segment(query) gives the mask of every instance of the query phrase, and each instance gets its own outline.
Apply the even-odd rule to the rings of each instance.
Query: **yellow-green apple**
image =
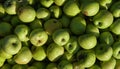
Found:
[[[57,66],[57,64],[55,63],[49,63],[46,67],[46,69],[58,69]]]
[[[97,44],[97,46],[95,48],[95,53],[98,60],[103,61],[107,61],[111,59],[109,58],[111,58],[113,54],[113,50],[112,47],[104,43],[100,43],[102,44]]]
[[[5,58],[1,57],[0,58],[0,66],[1,68],[4,64],[6,60]]]
[[[99,65],[95,64],[94,65],[88,68],[89,69],[101,69],[101,67]]]
[[[50,19],[46,21],[45,20],[44,27],[44,28],[48,35],[52,35],[52,33],[58,29],[62,28],[62,25],[60,21],[56,19]]]
[[[54,0],[54,3],[58,6],[63,6],[63,4],[67,1],[65,0]]]
[[[49,61],[53,62],[58,60],[64,53],[64,48],[63,47],[58,45],[55,43],[51,43],[47,48],[46,53],[47,57],[49,60]]]
[[[39,0],[42,6],[43,5],[45,7],[49,8],[54,2],[54,0]]]
[[[31,61],[32,57],[32,55],[31,50],[27,47],[23,46],[17,54],[13,57],[15,62],[18,64],[27,64]]]
[[[94,25],[100,29],[105,29],[109,27],[113,22],[114,19],[112,13],[106,10],[101,10],[93,17],[93,21]]]
[[[36,18],[33,22],[30,23],[30,29],[33,29],[31,30],[38,28],[42,28],[42,21]]]
[[[37,29],[32,30],[30,34],[30,37],[29,38],[31,43],[35,46],[40,46],[44,45],[47,41],[48,37],[47,33],[41,28],[37,28]]]
[[[73,62],[73,69],[84,69],[86,68],[78,63],[80,62]]]
[[[71,62],[72,61],[74,61],[74,57],[75,57],[73,53],[68,53],[70,52],[65,51],[63,55],[60,59],[61,60],[67,60]]]
[[[69,41],[70,37],[70,36],[69,32],[64,29],[59,29],[57,30],[52,34],[52,38],[54,42],[60,46],[63,46],[64,45]]]
[[[78,38],[78,42],[80,46],[84,49],[91,49],[95,47],[97,43],[97,39],[95,35],[91,34],[82,34],[84,35],[80,35]]]
[[[4,57],[2,58],[8,59],[12,58],[12,55],[7,53],[1,48],[0,51],[0,57]]]
[[[83,34],[85,31],[86,27],[86,23],[85,19],[81,16],[76,16],[75,18],[74,16],[70,24],[70,28],[72,33],[78,35]]]

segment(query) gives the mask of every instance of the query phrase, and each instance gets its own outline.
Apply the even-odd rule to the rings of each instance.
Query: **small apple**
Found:
[[[39,0],[42,6],[43,5],[45,7],[49,8],[54,2],[54,0]]]
[[[101,62],[101,68],[104,69],[115,69],[116,61],[116,59],[112,57],[110,60]]]
[[[59,6],[53,5],[50,7],[50,10],[53,14],[55,18],[59,18],[61,16],[62,12],[61,8]]]
[[[58,29],[62,28],[62,25],[60,21],[56,19],[50,19],[46,21],[45,20],[44,27],[44,28],[48,35],[52,35],[52,33]]]
[[[108,32],[102,32],[99,37],[100,43],[105,43],[111,46],[113,44],[114,40],[114,39],[111,33],[107,31]]]
[[[60,46],[62,46],[66,44],[69,40],[70,38],[70,34],[68,33],[69,32],[63,29],[59,29],[57,30],[52,34],[52,38],[54,42]]]
[[[11,69],[12,66],[10,64],[6,63],[0,68],[3,69]]]
[[[91,50],[80,50],[77,54],[77,60],[80,65],[86,68],[90,67],[95,64],[96,59],[95,52]]]
[[[30,23],[30,29],[33,29],[31,30],[38,28],[42,28],[42,21],[36,18],[33,22]]]
[[[58,65],[58,69],[73,69],[73,65],[68,61],[67,60],[63,60],[59,62]]]
[[[95,64],[94,65],[88,68],[89,69],[101,69],[101,67],[99,65]]]
[[[95,25],[91,24],[87,24],[86,29],[86,33],[89,34],[90,33],[96,36],[97,37],[99,37],[100,31],[99,30]]]
[[[26,65],[17,64],[13,65],[11,69],[27,69],[28,66]]]
[[[46,67],[46,69],[58,69],[57,66],[57,64],[55,63],[49,63]]]
[[[19,25],[18,24],[15,28],[14,32],[18,37],[20,40],[20,41],[25,42],[29,40],[28,36],[30,31],[29,27],[27,25],[23,24]]]
[[[106,10],[101,10],[93,17],[93,21],[94,25],[100,29],[105,29],[109,27],[113,22],[114,19],[112,13]]]
[[[0,3],[0,18],[4,16],[5,14],[5,7],[4,9],[3,4]]]
[[[22,47],[18,53],[14,56],[14,59],[17,64],[26,64],[30,62],[32,58],[32,54],[29,48],[27,47]]]
[[[18,53],[22,46],[21,42],[17,36],[15,35],[9,35],[7,36],[6,36],[3,38],[2,45],[3,50],[7,53],[13,55],[17,53]]]
[[[80,9],[78,4],[76,0],[70,0],[66,1],[63,7],[63,12],[67,15],[72,17],[75,16],[80,13],[81,10]]]
[[[97,39],[95,35],[91,34],[85,34],[78,37],[78,42],[80,46],[84,49],[91,49],[95,47],[97,43]]]
[[[79,49],[80,46],[79,45],[77,39],[77,37],[73,36],[71,36],[68,42],[66,42],[68,43],[64,45],[64,47],[67,51],[68,52],[72,54],[76,53]]]
[[[120,6],[120,1],[117,2],[117,1],[111,6],[110,10],[115,18],[119,18],[120,16],[120,11],[119,4]]]
[[[112,47],[113,49],[113,57],[117,59],[120,59],[120,41],[118,41],[114,43]]]
[[[31,43],[35,46],[40,46],[44,45],[47,41],[48,37],[47,33],[41,28],[39,28],[32,30],[32,32],[30,33],[30,37],[29,38]]]
[[[50,11],[48,9],[41,7],[43,8],[38,8],[36,13],[36,17],[39,19],[43,19],[46,20],[50,18]]]
[[[1,22],[0,25],[0,37],[9,35],[10,33],[11,35],[11,31],[12,27],[11,24],[10,24],[6,22]]]
[[[113,50],[112,47],[104,43],[100,43],[102,44],[97,44],[97,46],[95,48],[95,53],[98,60],[103,61],[107,61],[111,59],[109,58],[111,58],[113,54]]]
[[[46,57],[46,53],[43,47],[37,47],[32,53],[33,55],[33,59],[38,60],[36,61],[41,61],[45,59]]]
[[[36,16],[36,12],[34,8],[30,6],[23,6],[25,7],[21,7],[19,8],[17,13],[20,20],[25,23],[29,23],[33,21],[34,20]]]
[[[58,45],[54,43],[51,43],[47,48],[46,52],[47,56],[48,59],[52,62],[57,61],[64,53],[64,48],[63,47]]]
[[[86,22],[84,18],[80,16],[76,16],[75,18],[74,16],[70,24],[70,29],[73,34],[79,35],[84,33],[86,28]]]
[[[67,1],[65,0],[54,0],[54,2],[57,6],[61,6]]]
[[[110,27],[110,31],[111,31],[116,35],[120,35],[120,29],[119,31],[120,25],[120,19],[117,19],[117,21],[116,19]]]

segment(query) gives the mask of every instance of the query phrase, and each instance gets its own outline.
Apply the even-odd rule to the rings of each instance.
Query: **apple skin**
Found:
[[[116,62],[115,69],[120,69],[120,59],[116,59]]]
[[[120,19],[117,19],[117,21],[116,19],[110,27],[110,31],[114,33],[116,35],[120,35],[120,29],[119,31],[120,23]]]
[[[37,69],[37,67],[33,66],[31,66],[26,69]]]
[[[57,30],[52,34],[52,38],[54,42],[60,46],[62,46],[66,44],[69,40],[70,39],[70,35],[69,32],[63,29],[59,29]]]
[[[109,27],[113,22],[114,19],[112,13],[106,10],[101,10],[93,17],[93,21],[94,25],[100,29],[105,29]]]
[[[104,69],[115,69],[116,61],[116,59],[112,57],[110,60],[101,62],[101,68]]]
[[[57,6],[61,6],[67,1],[65,0],[54,0],[54,2]]]
[[[25,7],[20,7],[17,12],[18,16],[21,21],[25,23],[29,23],[33,21],[34,20],[36,16],[36,12],[35,9],[30,6],[23,6]]]
[[[111,33],[107,31],[106,32],[102,32],[99,37],[100,43],[105,43],[111,46],[114,42],[114,39]]]
[[[30,23],[30,29],[33,29],[31,30],[38,28],[42,28],[42,21],[36,18],[35,20]]]
[[[19,25],[18,24],[15,28],[14,32],[22,42],[25,42],[29,40],[28,36],[30,31],[29,27],[27,25],[23,24]]]
[[[63,11],[66,15],[71,17],[75,16],[81,12],[79,11],[81,11],[77,2],[73,0],[70,0],[66,2],[65,3],[63,7]]]
[[[86,26],[86,22],[84,18],[80,16],[77,16],[73,18],[70,24],[70,29],[73,34],[78,35],[83,34],[85,32]]]
[[[91,34],[85,34],[78,37],[78,42],[80,46],[84,49],[91,49],[95,47],[97,43],[97,39],[95,35]]]
[[[52,33],[58,29],[62,28],[62,25],[60,21],[56,19],[50,19],[46,21],[45,20],[44,27],[44,28],[48,35],[52,35]]]
[[[55,2],[52,0],[39,0],[41,4],[42,5],[47,8],[48,8]]]
[[[46,69],[58,69],[57,66],[57,64],[55,63],[49,63],[46,67]]]
[[[101,67],[96,64],[94,64],[94,65],[88,68],[89,69],[101,69]]]
[[[94,48],[97,59],[101,61],[107,61],[111,58],[113,54],[113,50],[111,46],[110,46],[106,44],[103,43],[99,44]]]
[[[2,49],[0,49],[0,57],[2,57],[6,59],[8,59],[12,58],[12,55],[7,53]]]
[[[63,47],[58,45],[54,43],[51,43],[47,48],[46,53],[47,55],[47,59],[48,57],[49,61],[53,62],[58,60],[64,53],[64,48]]]
[[[41,61],[45,59],[46,57],[46,53],[43,47],[38,47],[32,52],[33,58],[34,59],[38,61]]]
[[[17,53],[18,53],[22,46],[21,42],[17,36],[15,35],[9,35],[5,37],[4,36],[2,43],[2,47],[5,52],[9,54],[13,55]]]
[[[39,28],[32,30],[32,32],[30,34],[30,38],[29,36],[30,41],[33,45],[37,47],[40,46],[44,45],[47,41],[48,37],[47,33],[41,28]]]
[[[77,54],[77,58],[78,64],[79,64],[84,67],[87,68],[88,68],[95,64],[96,58],[95,52],[91,50],[80,50]]]
[[[73,65],[68,61],[67,60],[63,60],[59,62],[58,65],[58,69],[73,69]]]
[[[118,41],[114,43],[112,47],[113,49],[113,57],[117,59],[120,59],[120,53],[119,55],[120,49],[120,41]]]
[[[117,2],[116,2],[111,6],[110,10],[115,18],[116,18],[120,17],[120,8],[119,10],[120,1]]]
[[[28,66],[26,65],[14,64],[16,65],[13,65],[11,69],[27,69]]]
[[[4,64],[6,59],[2,57],[0,57],[0,66],[1,68]]]
[[[80,46],[79,45],[77,39],[77,37],[73,36],[71,36],[68,42],[66,42],[68,43],[64,45],[64,47],[67,51],[68,52],[72,54],[74,54],[78,51]]]
[[[36,17],[39,19],[42,19],[46,20],[50,18],[50,11],[48,9],[44,8],[38,8],[36,13]]]
[[[16,63],[14,60],[14,58],[11,58],[6,60],[8,64],[13,65],[17,64]]]
[[[6,63],[0,68],[3,69],[11,69],[12,66],[10,64]]]
[[[80,62],[73,62],[73,69],[84,69],[86,68],[78,63]]]
[[[32,58],[32,54],[29,48],[24,46],[25,47],[22,47],[18,53],[13,57],[16,63],[19,64],[26,64],[30,62]]]

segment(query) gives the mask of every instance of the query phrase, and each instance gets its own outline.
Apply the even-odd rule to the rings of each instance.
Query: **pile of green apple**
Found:
[[[0,69],[120,69],[120,0],[0,0]]]

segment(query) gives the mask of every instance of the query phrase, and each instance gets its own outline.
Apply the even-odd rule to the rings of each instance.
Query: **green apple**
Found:
[[[17,6],[17,2],[13,0],[10,1],[8,0],[4,3],[7,5],[4,6],[5,10],[6,13],[10,15],[15,15],[16,13]],[[10,2],[7,2],[8,1]]]
[[[44,7],[48,7],[47,8],[51,6],[54,2],[53,0],[39,0],[42,6],[43,5]]]
[[[46,21],[45,20],[44,27],[44,28],[47,33],[47,34],[52,35],[52,33],[58,29],[62,28],[62,25],[60,21],[56,19],[50,19]]]
[[[53,14],[55,18],[59,18],[61,16],[62,12],[61,8],[59,6],[53,5],[50,7],[50,10]]]
[[[112,57],[110,60],[101,62],[101,68],[104,69],[115,69],[116,61],[116,59]]]
[[[59,29],[57,30],[52,34],[52,38],[54,42],[60,46],[62,46],[66,44],[69,40],[70,39],[70,35],[69,32],[63,29]]]
[[[80,46],[84,49],[91,49],[95,47],[97,43],[97,39],[95,35],[91,34],[85,34],[78,37],[78,42]]]
[[[117,59],[120,59],[120,41],[116,41],[113,45],[112,47],[113,49],[113,57]]]
[[[43,47],[37,47],[32,53],[33,55],[33,59],[38,60],[36,61],[41,61],[45,59],[46,57],[46,53]]]
[[[0,36],[5,36],[11,34],[11,30],[12,28],[11,24],[10,24],[6,22],[1,22],[0,25]]]
[[[115,18],[116,18],[120,17],[120,11],[119,4],[120,6],[120,1],[117,2],[117,1],[111,6],[110,10]]]
[[[90,0],[89,1],[85,1],[81,2],[81,11],[84,15],[89,16],[93,16],[97,14],[99,10],[99,3],[98,2],[93,0],[94,1]]]
[[[95,52],[91,50],[80,50],[77,54],[77,60],[80,65],[86,68],[90,67],[95,64],[96,58]]]
[[[57,66],[57,64],[55,63],[49,63],[46,67],[46,69],[58,69]]]
[[[48,9],[41,7],[42,8],[38,8],[36,13],[36,17],[39,19],[44,19],[45,20],[50,18],[50,11]]]
[[[0,68],[3,69],[11,69],[12,66],[10,64],[6,63]]]
[[[46,63],[42,62],[34,62],[32,65],[36,67],[38,68],[36,69],[45,69],[46,67]]]
[[[88,68],[89,69],[101,69],[101,67],[99,65],[95,64],[94,65]]]
[[[3,17],[5,14],[5,7],[4,9],[3,4],[0,3],[0,17]]]
[[[120,19],[117,19],[117,21],[116,19],[110,27],[110,31],[111,31],[116,35],[120,35],[120,29],[119,31],[120,23]]]
[[[11,69],[27,69],[28,66],[26,65],[17,64],[13,65]]]
[[[109,58],[111,58],[113,54],[113,50],[111,46],[107,45],[108,44],[100,43],[102,44],[98,44],[95,48],[95,53],[98,60],[103,61],[107,61],[111,59]]]
[[[8,59],[12,58],[12,55],[7,53],[1,48],[0,51],[0,57],[4,57],[2,58]]]
[[[38,69],[38,68],[34,66],[31,66],[26,69]]]
[[[72,33],[78,35],[83,34],[85,32],[86,26],[86,22],[84,18],[80,16],[76,16],[75,18],[74,16],[70,24],[70,28]]]
[[[73,62],[73,69],[84,69],[86,68],[78,63],[80,62]]]
[[[26,64],[30,62],[32,58],[32,54],[29,48],[27,47],[22,47],[18,53],[13,57],[16,63],[19,64]]]
[[[77,0],[70,0],[66,1],[63,7],[63,12],[67,15],[73,17],[71,16],[75,16],[81,12],[79,11],[81,11],[77,2],[75,1]]]
[[[9,54],[13,55],[17,53],[18,53],[22,46],[21,42],[17,36],[15,35],[7,35],[9,36],[5,36],[2,42],[2,47],[5,52]]]
[[[34,20],[36,16],[36,12],[34,8],[30,6],[23,6],[25,7],[21,7],[19,8],[17,13],[20,20],[25,23],[29,23],[33,21]]]
[[[96,26],[100,29],[105,29],[109,27],[113,22],[113,18],[114,20],[112,13],[106,10],[100,10],[93,18],[93,22],[95,26]]]
[[[16,63],[13,58],[9,58],[11,59],[7,59],[6,62],[11,65],[17,64]]]
[[[0,66],[1,68],[4,64],[6,60],[5,58],[1,57],[0,58]]]
[[[71,36],[67,44],[64,45],[64,47],[67,51],[68,52],[72,54],[76,53],[79,49],[80,46],[79,45],[77,39],[77,37],[73,36]]]
[[[58,69],[73,69],[73,65],[68,61],[67,60],[63,60],[59,62],[58,65]]]
[[[71,62],[72,61],[74,61],[74,57],[75,57],[73,53],[68,53],[70,52],[65,51],[63,55],[60,60],[67,60]]]
[[[111,33],[107,31],[105,32],[101,32],[100,37],[99,35],[99,39],[100,43],[105,43],[111,46],[113,44],[114,40],[114,39]]]
[[[67,28],[69,27],[70,22],[70,18],[68,16],[64,15],[63,14],[59,20],[62,24],[62,27]],[[58,0],[58,1],[59,1],[60,0]]]
[[[38,28],[42,28],[42,21],[36,18],[33,22],[30,23],[30,29],[33,29],[31,30]]]
[[[64,48],[63,47],[58,45],[54,43],[51,43],[47,48],[46,53],[47,57],[49,60],[49,61],[53,62],[58,60],[64,53]]]
[[[65,0],[54,0],[54,2],[57,6],[61,6],[67,1]]]
[[[116,62],[115,69],[120,69],[120,59],[116,59]]]
[[[90,33],[96,36],[97,37],[99,37],[100,31],[99,30],[95,25],[91,24],[87,24],[86,29],[86,31],[85,32],[89,34]]]
[[[47,41],[48,37],[47,33],[41,28],[37,28],[37,29],[32,30],[30,34],[30,37],[29,38],[31,43],[35,46],[40,46],[44,45]]]
[[[20,24],[22,25],[17,25],[15,28],[14,32],[18,37],[20,40],[20,41],[25,42],[29,40],[29,36],[28,38],[30,30],[28,26],[24,24]]]

